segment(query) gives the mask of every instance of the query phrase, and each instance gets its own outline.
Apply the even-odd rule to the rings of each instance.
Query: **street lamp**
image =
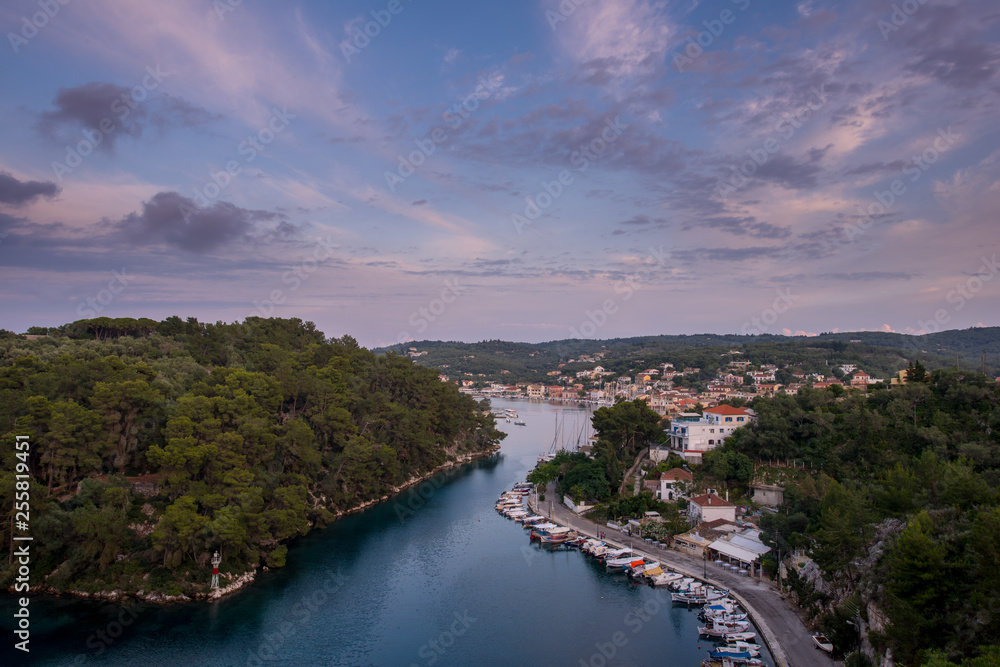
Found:
[[[857,641],[855,654],[857,656],[855,660],[856,665],[860,665],[861,636],[860,613],[860,608],[858,611],[858,622],[856,623],[850,619],[846,620],[846,623],[856,628],[857,634]]]

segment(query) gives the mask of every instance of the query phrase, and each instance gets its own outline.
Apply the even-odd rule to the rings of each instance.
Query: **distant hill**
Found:
[[[417,341],[376,349],[376,354],[392,350],[403,355],[415,350],[417,363],[436,368],[451,376],[487,381],[543,382],[550,371],[561,370],[570,373],[600,364],[612,372],[625,373],[668,362],[680,367],[689,366],[711,370],[725,364],[731,350],[754,363],[775,363],[806,372],[828,372],[832,366],[852,363],[879,377],[889,377],[912,361],[921,361],[929,370],[954,366],[957,361],[964,368],[982,369],[985,351],[987,374],[995,378],[1000,373],[1000,326],[945,331],[917,336],[886,332],[859,332],[825,333],[815,336],[708,334],[647,336],[598,340],[570,339],[533,344],[491,340],[474,343],[435,341]]]

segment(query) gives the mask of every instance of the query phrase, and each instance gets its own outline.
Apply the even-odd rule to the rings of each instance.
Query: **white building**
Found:
[[[703,454],[723,444],[725,440],[736,428],[752,423],[755,416],[753,410],[746,408],[736,408],[726,405],[721,405],[704,410],[704,414],[700,416],[696,413],[683,413],[671,422],[670,433],[670,447],[687,461],[700,464]]]
[[[703,494],[690,499],[688,507],[688,520],[696,524],[722,519],[732,522],[736,522],[736,507],[715,494]]]

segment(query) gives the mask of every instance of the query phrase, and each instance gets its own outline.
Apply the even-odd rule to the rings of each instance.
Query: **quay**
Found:
[[[730,591],[730,595],[742,605],[759,630],[778,667],[833,667],[838,664],[814,645],[811,632],[800,617],[779,594],[775,588],[762,580],[744,577],[720,569],[712,562],[706,562],[671,549],[664,549],[610,527],[601,525],[575,514],[560,502],[538,503],[536,494],[531,494],[527,503],[535,513],[551,517],[553,522],[571,528],[581,534],[598,540],[601,531],[605,533],[604,541],[627,546],[635,545],[636,549],[659,560],[664,567]],[[556,496],[553,483],[545,492],[550,497]]]

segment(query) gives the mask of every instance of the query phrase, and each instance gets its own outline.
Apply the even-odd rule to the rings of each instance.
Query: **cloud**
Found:
[[[60,88],[53,102],[56,109],[40,113],[36,127],[43,136],[58,141],[78,139],[77,131],[98,132],[97,149],[113,154],[117,142],[123,137],[139,138],[147,125],[162,130],[173,126],[192,127],[206,124],[218,118],[205,110],[177,97],[157,93],[140,85],[135,88],[145,91],[141,101],[132,89],[105,82],[89,82],[78,86]]]
[[[787,227],[774,225],[770,223],[757,221],[753,216],[717,216],[700,218],[688,222],[681,228],[686,231],[698,228],[705,228],[720,229],[736,235],[776,239],[789,237],[792,231]]]
[[[161,192],[143,204],[142,213],[132,212],[115,224],[132,243],[164,243],[189,252],[203,253],[217,249],[227,244],[251,240],[257,223],[274,220],[279,215],[269,211],[251,210],[240,208],[228,202],[218,202],[209,207],[200,208],[192,200],[174,192]],[[288,225],[280,225],[271,234],[286,238],[289,233]]]
[[[7,172],[0,172],[0,203],[16,206],[21,206],[42,197],[51,199],[60,192],[60,188],[53,182],[47,181],[20,181]]]
[[[818,183],[818,177],[823,168],[819,164],[830,145],[823,149],[810,149],[808,159],[800,161],[788,155],[780,154],[774,156],[758,168],[754,175],[755,178],[772,182],[787,188],[796,190],[814,188]]]

